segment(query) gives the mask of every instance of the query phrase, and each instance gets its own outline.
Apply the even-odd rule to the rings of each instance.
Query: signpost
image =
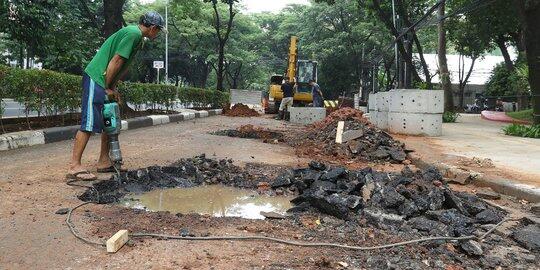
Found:
[[[157,82],[159,85],[159,75],[160,69],[164,68],[164,61],[154,61],[153,63],[153,67],[157,69]]]

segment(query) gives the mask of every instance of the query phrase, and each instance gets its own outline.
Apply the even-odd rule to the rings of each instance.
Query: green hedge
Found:
[[[139,83],[123,82],[118,85],[118,90],[120,91],[122,98],[124,102],[128,102],[135,105],[135,109],[139,110],[143,104],[151,104],[153,108],[155,105],[160,104],[164,106],[169,110],[177,96],[178,88],[172,85],[168,85],[148,84]]]
[[[229,101],[229,92],[224,92],[212,90],[205,90],[197,88],[184,87],[179,89],[178,94],[178,99],[182,102],[184,106],[188,107],[192,107],[201,108],[210,106],[216,108],[222,106]]]
[[[27,70],[0,66],[0,98],[12,98],[24,105],[27,112],[45,110],[47,115],[53,115],[65,111],[75,111],[81,104],[81,83],[82,77],[78,76],[46,70]],[[218,107],[227,102],[229,94],[219,91],[194,88],[180,88],[170,85],[162,85],[124,82],[119,84],[118,88],[122,95],[123,101],[133,104],[139,109],[144,104],[155,105],[159,104],[169,108],[178,97],[185,106],[203,108]],[[0,103],[0,115],[4,109]]]
[[[45,110],[48,115],[54,114],[64,111],[74,111],[79,107],[81,95],[80,93],[81,89],[80,85],[81,77],[47,70],[27,70],[3,67],[2,76],[0,79],[0,87],[3,97],[10,97],[24,105],[27,112],[34,110],[38,111]]]

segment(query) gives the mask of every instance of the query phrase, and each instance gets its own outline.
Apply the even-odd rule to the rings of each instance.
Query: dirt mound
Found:
[[[234,117],[246,117],[259,116],[259,113],[255,110],[248,107],[248,106],[241,103],[238,103],[229,108],[229,106],[225,106],[223,113],[224,115]]]
[[[357,159],[367,161],[389,161],[395,163],[400,163],[406,160],[406,156],[404,145],[400,142],[395,140],[386,132],[375,127],[364,117],[362,112],[351,108],[343,108],[334,112],[323,120],[308,127],[307,130],[293,131],[291,135],[287,137],[286,142],[290,145],[297,148],[297,154],[301,156],[313,158],[329,158],[349,161]],[[356,139],[343,144],[338,144],[335,142],[337,127],[339,121],[345,121],[345,131],[350,130],[360,130],[363,135]]]
[[[258,139],[262,139],[266,143],[275,143],[283,141],[283,134],[278,132],[269,130],[259,127],[255,127],[252,125],[244,125],[236,129],[230,130],[222,130],[211,133],[211,134],[215,135],[233,137],[241,138]]]
[[[340,121],[354,121],[368,124],[370,122],[363,116],[363,112],[349,107],[337,110],[333,112],[321,121],[317,122],[309,127],[313,129],[318,129],[325,128],[330,125],[334,125],[336,123]]]

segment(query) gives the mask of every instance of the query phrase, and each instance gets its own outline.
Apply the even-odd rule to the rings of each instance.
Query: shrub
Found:
[[[540,125],[530,125],[532,126],[517,124],[513,124],[503,128],[503,132],[507,135],[523,137],[536,138],[540,138]]]
[[[81,97],[80,76],[71,75],[47,70],[27,70],[10,68],[5,71],[4,75],[0,80],[0,88],[4,95],[11,97],[16,101],[24,104],[26,114],[33,110],[40,112],[45,110],[47,115],[51,115],[66,111],[74,111],[79,107]]]
[[[138,83],[124,82],[118,85],[118,90],[120,91],[125,102],[128,102],[136,106],[136,109],[139,110],[143,104],[151,105],[154,109],[156,104],[160,104],[164,106],[168,109],[170,109],[177,96],[177,88],[173,85],[165,85]]]
[[[515,70],[509,71],[506,67],[504,63],[498,64],[494,69],[491,76],[488,81],[486,85],[486,92],[485,92],[487,96],[511,96],[530,95],[531,92],[528,80],[528,68],[525,62],[519,60],[514,69]]]
[[[456,121],[460,116],[460,114],[455,112],[444,112],[443,117],[443,123],[455,123]]]
[[[202,108],[211,107],[215,108],[220,107],[225,103],[228,102],[229,97],[229,93],[219,91],[215,90],[210,90],[188,87],[180,87],[178,93],[178,98],[184,106],[189,107],[193,107]]]
[[[75,112],[80,106],[82,94],[81,76],[74,75],[45,70],[39,70],[35,69],[29,70],[0,66],[0,98],[10,97],[24,105],[27,118],[30,111],[45,111],[46,115],[55,115],[67,111]],[[177,98],[187,106],[206,108],[211,107],[219,107],[228,100],[228,93],[218,91],[195,88],[179,88],[173,85],[164,85],[123,82],[117,86],[122,95],[123,101],[135,105],[138,110],[144,103],[154,107],[158,104],[170,109]],[[3,107],[0,103],[0,117],[3,113]]]

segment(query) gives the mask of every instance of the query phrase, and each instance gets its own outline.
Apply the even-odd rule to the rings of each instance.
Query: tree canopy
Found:
[[[413,87],[439,88],[430,81],[435,74],[428,68],[424,53],[437,53],[437,13],[425,15],[427,11],[439,1],[433,0],[406,1],[400,0],[391,1],[375,0],[314,0],[308,5],[290,5],[278,12],[246,13],[240,0],[169,0],[169,83],[190,86],[221,89],[240,88],[263,90],[268,88],[270,75],[285,73],[290,36],[299,36],[299,59],[314,60],[319,63],[319,82],[327,97],[332,98],[342,94],[349,95],[363,89],[389,89],[398,86],[396,64],[412,67],[411,73]],[[164,15],[166,0],[157,0],[144,5],[136,0],[110,1],[86,0],[1,0],[0,48],[5,52],[1,59],[21,62],[25,59],[34,59],[48,69],[80,75],[105,38],[123,26],[136,23],[144,11],[155,10]],[[447,50],[476,60],[496,49],[505,57],[505,67],[511,71],[516,62],[509,57],[508,48],[512,46],[525,53],[524,32],[524,21],[520,19],[519,1],[494,0],[488,3],[472,0],[454,0],[447,3],[444,31],[448,33]],[[165,59],[164,34],[154,42],[146,42],[130,69],[126,80],[141,82],[155,82],[157,74],[151,62]],[[397,64],[393,49],[395,37],[400,60]],[[468,73],[464,71],[459,80],[467,83]],[[407,27],[413,29],[406,35],[402,34]],[[398,17],[394,25],[393,10]]]

